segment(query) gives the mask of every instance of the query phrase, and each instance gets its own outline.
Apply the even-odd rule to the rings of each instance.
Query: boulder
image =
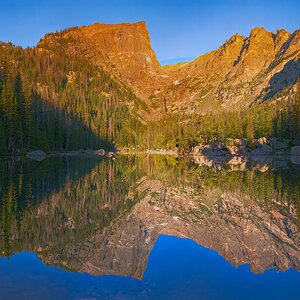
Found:
[[[264,144],[262,146],[256,149],[251,152],[250,153],[251,156],[261,156],[272,155],[273,151],[272,147],[268,146],[270,145]]]
[[[247,161],[247,158],[239,156],[235,156],[231,158],[227,163],[229,165],[246,165]]]
[[[211,143],[206,143],[208,144],[203,143],[193,148],[192,153],[193,155],[204,156],[212,157],[217,156],[224,156],[228,155],[228,152],[224,149],[226,149],[223,143],[219,142],[213,142]]]
[[[257,142],[259,145],[262,145],[267,143],[267,138],[266,137],[262,137],[258,139]]]
[[[234,145],[242,147],[246,147],[248,143],[248,140],[244,138],[240,139],[235,139],[233,140],[234,144]]]
[[[228,139],[226,143],[227,145],[232,146],[239,146],[246,147],[248,143],[248,140],[244,138],[240,139]]]
[[[270,166],[269,164],[263,164],[265,165],[258,166],[257,169],[259,172],[264,173],[268,171]]]
[[[246,146],[238,146],[235,145],[231,146],[227,146],[228,151],[231,155],[238,156],[243,156],[247,155],[248,151]]]
[[[26,156],[30,159],[38,161],[40,161],[44,160],[47,156],[47,155],[44,151],[40,150],[38,150],[34,151],[28,152]]]
[[[229,166],[230,170],[233,171],[242,171],[246,170],[247,166],[247,161],[248,161],[247,157],[239,156],[233,156],[227,163],[226,165]]]
[[[219,169],[223,168],[226,164],[228,159],[228,156],[221,156],[209,157],[204,155],[200,156],[201,155],[197,155],[192,158],[192,159],[194,163],[200,166],[210,168]]]
[[[230,154],[236,156],[243,156],[247,155],[248,151],[247,147],[248,141],[249,140],[242,138],[244,139],[228,139],[226,144],[227,146],[227,150],[229,153]]]
[[[107,155],[107,157],[112,158],[110,157],[115,157],[115,153],[113,152],[108,152]]]
[[[105,154],[105,150],[104,149],[100,149],[96,151],[97,155],[102,156],[106,155]]]

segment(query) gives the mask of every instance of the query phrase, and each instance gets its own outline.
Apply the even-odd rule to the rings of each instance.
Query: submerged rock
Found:
[[[40,150],[38,150],[34,151],[28,152],[26,156],[30,159],[38,161],[40,161],[44,160],[47,156],[47,155],[44,151]]]
[[[193,148],[192,153],[193,155],[202,156],[214,157],[215,156],[224,156],[228,155],[228,151],[227,153],[225,146],[222,142],[213,142],[211,143],[205,144],[203,143]]]
[[[300,155],[296,156],[291,156],[291,161],[293,164],[300,165]]]
[[[273,139],[272,140],[272,146],[274,150],[287,150],[289,146],[288,147],[288,143],[283,141],[279,141],[275,138]]]
[[[264,144],[262,146],[256,149],[251,152],[250,151],[250,156],[259,156],[272,155],[273,151],[272,147],[268,146],[270,145]]]
[[[230,145],[232,146],[227,146],[228,151],[231,155],[238,156],[244,156],[248,154],[248,150],[246,146],[238,145]]]
[[[295,146],[291,148],[290,154],[293,156],[300,156],[300,146]]]

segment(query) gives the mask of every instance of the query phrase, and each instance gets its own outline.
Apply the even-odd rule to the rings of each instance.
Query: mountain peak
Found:
[[[229,39],[227,39],[225,43],[230,43],[235,42],[239,40],[244,39],[244,36],[239,35],[239,33],[237,33],[233,34]]]
[[[266,29],[262,27],[256,27],[251,30],[249,38],[252,38],[257,36],[268,35],[271,33],[267,31],[266,30]]]
[[[115,30],[122,29],[127,29],[131,27],[134,27],[138,29],[146,30],[146,25],[145,21],[138,21],[140,22],[132,23],[123,23],[111,24],[101,23],[99,22],[89,25],[79,27],[84,30],[97,31]]]
[[[148,105],[156,107],[151,114],[142,117],[156,119],[177,105],[176,103],[187,103],[194,109],[197,105],[192,99],[207,99],[208,103],[203,105],[204,109],[211,106],[208,102],[219,98],[225,108],[230,108],[233,104],[233,99],[241,105],[248,104],[257,97],[267,85],[272,75],[281,71],[285,63],[293,58],[297,58],[299,53],[300,31],[296,31],[292,35],[284,29],[279,29],[276,33],[268,32],[265,28],[259,27],[253,28],[249,36],[245,37],[237,33],[233,35],[218,49],[205,54],[190,62],[169,67],[161,67],[151,46],[149,35],[144,20],[136,23],[108,24],[96,23],[88,26],[74,27],[58,33],[50,34],[38,46],[55,51],[60,45],[64,52],[83,56],[93,63],[101,66],[116,78],[127,85]],[[245,94],[249,91],[249,86],[254,87],[250,95]],[[181,110],[180,104],[175,109]],[[208,93],[206,87],[210,87]]]
[[[288,40],[291,35],[289,32],[283,29],[280,29],[276,31],[275,40],[275,45],[277,49],[281,48],[284,43]]]
[[[224,44],[226,46],[230,45],[231,44],[235,43],[244,42],[242,41],[246,38],[245,37],[240,35],[237,33],[233,35],[227,40],[226,41]]]
[[[147,28],[146,27],[146,23],[143,19],[142,21],[140,21],[132,24],[139,27]]]
[[[285,35],[286,34],[290,35],[290,34],[287,30],[283,29],[279,29],[276,31],[276,35]]]

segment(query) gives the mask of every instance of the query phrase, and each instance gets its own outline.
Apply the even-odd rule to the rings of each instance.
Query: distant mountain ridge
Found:
[[[163,66],[169,65],[173,65],[179,63],[184,63],[189,62],[193,60],[194,60],[194,58],[188,57],[180,57],[178,58],[173,58],[164,60],[160,60],[160,64]]]
[[[64,50],[72,55],[82,55],[94,63],[101,66],[116,78],[133,88],[134,92],[150,107],[150,113],[144,117],[149,120],[157,119],[166,114],[175,113],[203,113],[223,109],[233,109],[251,105],[256,102],[264,101],[287,87],[293,88],[300,76],[300,29],[291,34],[282,28],[275,33],[269,32],[262,28],[253,28],[248,38],[235,33],[219,48],[203,55],[190,62],[173,65],[161,66],[151,46],[149,35],[144,21],[133,24],[128,23],[108,25],[99,23],[88,26],[70,28],[61,32],[47,35],[38,43],[37,48],[50,50],[56,48],[60,41],[67,41]]]

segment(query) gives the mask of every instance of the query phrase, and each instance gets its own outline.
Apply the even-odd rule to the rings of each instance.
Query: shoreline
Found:
[[[202,144],[195,147],[189,151],[185,151],[177,149],[151,149],[139,150],[122,148],[111,150],[100,149],[96,150],[87,149],[83,150],[84,149],[69,151],[56,151],[47,153],[41,150],[30,151],[23,155],[19,152],[12,156],[8,155],[0,155],[0,158],[5,159],[23,159],[23,158],[40,161],[48,157],[82,156],[91,157],[114,158],[119,155],[155,155],[172,156],[178,158],[188,158],[193,160],[208,161],[263,161],[272,159],[281,160],[281,159],[286,160],[300,161],[300,146],[291,147],[283,151],[272,149],[268,149],[268,152],[256,151],[264,148],[262,147],[250,151],[244,147],[239,146],[235,146],[234,151],[229,152],[229,151],[219,147],[211,147],[211,144]],[[293,148],[297,148],[297,151],[293,151]]]

